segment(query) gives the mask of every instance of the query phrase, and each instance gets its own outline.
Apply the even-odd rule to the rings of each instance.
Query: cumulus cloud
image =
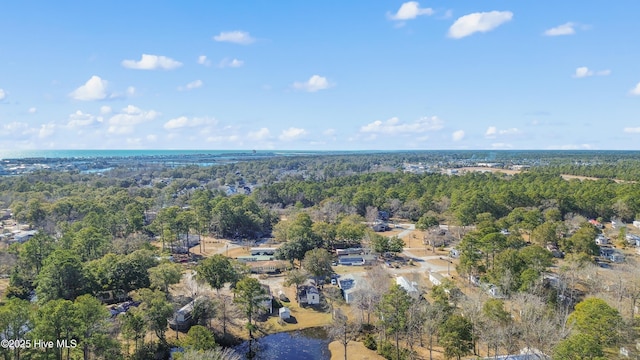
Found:
[[[282,131],[278,138],[282,141],[290,141],[298,139],[308,134],[308,133],[305,129],[301,128],[300,128],[291,127],[287,129]]]
[[[100,113],[103,114],[108,114],[112,112],[112,108],[109,106],[104,105],[106,106],[100,106]]]
[[[0,88],[0,101],[6,98],[7,94],[8,93],[4,90]]]
[[[211,61],[208,59],[206,55],[200,55],[198,58],[197,62],[198,64],[206,66],[210,66],[211,65]]]
[[[555,36],[572,35],[576,33],[575,28],[576,24],[572,22],[568,22],[566,23],[549,29],[544,32],[544,35],[549,36]]]
[[[513,18],[513,13],[509,11],[492,11],[490,12],[480,12],[468,14],[458,18],[450,28],[448,34],[448,36],[455,39],[459,39],[473,34],[480,31],[481,33],[488,32],[509,21]]]
[[[434,10],[431,8],[421,8],[419,3],[416,1],[410,1],[402,4],[398,10],[395,14],[388,14],[388,17],[393,20],[409,20],[414,19],[419,16],[425,15],[429,16],[434,14]]]
[[[28,113],[31,114],[35,114],[37,112],[37,108],[33,107],[32,107],[28,109]]]
[[[194,89],[199,88],[203,86],[203,82],[200,80],[196,80],[189,83],[184,86],[179,86],[177,89],[180,91],[185,91]]]
[[[38,138],[42,139],[51,136],[55,131],[55,124],[42,124],[38,130]]]
[[[625,127],[623,131],[626,133],[640,133],[640,127]]]
[[[83,85],[79,87],[69,94],[69,96],[76,100],[85,101],[103,100],[111,95],[107,93],[108,81],[104,80],[98,76],[94,75]]]
[[[214,36],[213,39],[218,42],[227,42],[239,44],[243,45],[247,45],[252,43],[256,40],[251,37],[249,33],[244,31],[229,31],[227,32],[222,32],[218,35]]]
[[[244,65],[244,61],[237,59],[229,59],[225,58],[220,62],[219,67],[224,68],[228,67],[233,68],[238,68],[243,66]]]
[[[140,61],[132,60],[123,60],[121,63],[123,67],[131,69],[146,70],[169,70],[177,68],[183,65],[182,63],[168,57],[148,54],[142,54]]]
[[[262,128],[258,130],[253,132],[249,132],[247,136],[250,140],[258,141],[268,139],[270,136],[270,130],[267,128]]]
[[[81,110],[78,110],[74,113],[69,115],[66,127],[71,129],[75,129],[82,128],[93,125],[98,124],[103,122],[103,117],[97,117],[91,114],[82,112]]]
[[[377,120],[360,128],[360,132],[367,133],[396,134],[409,134],[422,133],[430,131],[436,131],[442,129],[444,125],[443,121],[436,116],[430,117],[423,117],[412,123],[403,123],[396,117],[383,121]]]
[[[117,114],[111,117],[108,121],[109,126],[107,131],[112,134],[125,134],[132,133],[136,125],[156,119],[161,114],[158,112],[153,110],[145,111],[133,105],[129,105],[124,108]]]
[[[323,132],[324,135],[329,136],[334,136],[336,134],[336,130],[332,128],[330,128],[324,131]]]
[[[212,125],[216,123],[216,120],[212,118],[200,117],[196,117],[190,118],[183,116],[168,120],[163,126],[166,130],[171,130],[189,127],[190,128],[208,125]]]
[[[333,86],[326,78],[318,75],[313,75],[310,79],[305,82],[294,82],[293,87],[295,89],[308,92],[315,92],[321,90],[327,89]]]
[[[593,76],[607,76],[611,74],[611,70],[607,69],[605,70],[595,71],[591,70],[587,67],[577,67],[573,76],[575,78],[581,78]]]
[[[516,135],[521,133],[521,130],[517,128],[499,129],[495,126],[489,126],[486,131],[485,133],[485,137],[491,139],[498,137],[496,136],[509,135]]]
[[[127,96],[131,97],[136,95],[136,88],[132,86],[129,86],[126,91]]]
[[[462,130],[458,130],[452,133],[452,140],[458,142],[456,141],[461,141],[465,136],[465,132]]]
[[[1,136],[5,136],[19,134],[23,134],[27,133],[29,129],[29,125],[27,123],[17,122],[13,121],[15,122],[7,123],[0,125],[0,134]]]
[[[630,90],[630,94],[633,95],[640,96],[640,82],[638,83],[637,83],[635,87]]]

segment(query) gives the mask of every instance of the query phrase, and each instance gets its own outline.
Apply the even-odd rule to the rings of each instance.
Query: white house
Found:
[[[351,303],[355,298],[356,294],[358,290],[359,283],[361,282],[360,278],[352,274],[348,274],[338,279],[338,285],[342,292],[344,297],[347,304]]]
[[[396,277],[396,283],[404,289],[410,294],[415,294],[416,296],[419,292],[417,288],[417,283],[415,282],[410,282],[406,279],[404,277],[400,276],[401,277]]]
[[[320,303],[320,299],[319,292],[316,286],[311,285],[307,285],[302,288],[299,295],[298,299],[301,304],[312,305],[317,305]]]

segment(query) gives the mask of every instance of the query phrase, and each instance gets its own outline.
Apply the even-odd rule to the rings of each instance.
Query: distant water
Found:
[[[283,360],[327,360],[331,358],[331,354],[328,348],[329,341],[324,330],[316,328],[312,328],[299,331],[278,333],[265,336],[254,341],[252,347],[254,352],[252,357],[249,351],[249,343],[245,342],[234,349],[246,357],[255,360],[270,360],[274,359]]]
[[[58,158],[73,158],[77,159],[86,158],[107,158],[146,157],[188,156],[199,155],[220,156],[241,154],[250,155],[254,154],[253,150],[0,150],[0,159],[16,159],[39,158],[55,159]],[[275,151],[261,150],[254,152],[256,156],[273,155],[287,156],[300,155],[309,155],[329,153],[348,153],[346,152],[303,151]]]

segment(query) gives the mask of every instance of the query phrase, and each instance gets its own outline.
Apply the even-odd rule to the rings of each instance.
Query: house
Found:
[[[469,275],[469,279],[470,283],[474,285],[475,286],[481,286],[480,277],[476,275]]]
[[[365,261],[363,257],[364,256],[340,256],[337,262],[341,265],[349,265],[347,266],[354,265],[361,265],[359,266],[365,265]]]
[[[608,243],[608,238],[606,238],[603,234],[599,234],[596,238],[595,241],[597,245],[607,245]]]
[[[169,321],[169,325],[171,329],[181,331],[187,331],[193,324],[193,319],[192,315],[194,307],[196,300],[193,300],[175,312],[173,317]]]
[[[274,256],[272,255],[253,255],[249,256],[239,256],[235,259],[242,263],[261,262],[266,262],[274,260]]]
[[[382,222],[378,222],[373,225],[372,228],[375,232],[382,232],[389,231],[390,229],[390,228],[387,224]]]
[[[341,290],[347,304],[351,303],[354,300],[358,290],[358,284],[362,282],[361,278],[356,275],[348,274],[338,279],[338,286]]]
[[[603,224],[602,224],[598,221],[594,219],[590,219],[589,222],[591,224],[597,228],[599,229],[603,229],[604,228]]]
[[[623,254],[618,252],[614,252],[608,256],[608,259],[613,262],[616,263],[620,263],[624,262],[625,258]]]
[[[401,277],[396,277],[396,283],[400,286],[411,295],[418,295],[419,291],[417,287],[417,283],[415,282],[410,282],[406,279],[404,277],[400,276]]]
[[[450,250],[449,255],[452,258],[458,258],[460,256],[460,252],[459,250],[454,248]]]
[[[614,253],[614,249],[611,247],[600,246],[600,256],[603,257],[607,258]]]
[[[364,254],[364,250],[361,248],[348,248],[344,249],[336,249],[336,256],[353,255],[359,255]]]
[[[388,221],[390,217],[389,212],[387,211],[378,211],[378,219],[384,221]]]
[[[265,256],[274,256],[277,249],[275,248],[269,248],[255,247],[250,249],[250,254],[253,256],[258,256],[260,255]]]
[[[640,221],[636,221],[638,220],[634,221],[633,222],[633,226],[637,227],[635,228],[640,228]]]
[[[13,242],[23,243],[30,239],[32,237],[36,235],[38,231],[36,230],[32,230],[30,231],[21,231],[14,233],[13,238]]]
[[[431,283],[435,286],[440,286],[445,279],[445,278],[443,275],[433,272],[429,272],[429,279]]]
[[[299,293],[298,300],[300,304],[309,305],[318,305],[320,302],[320,297],[319,292],[316,286],[310,285],[306,285],[301,288]]]
[[[279,309],[279,316],[281,319],[286,320],[290,319],[291,316],[290,309],[286,307],[283,307]]]

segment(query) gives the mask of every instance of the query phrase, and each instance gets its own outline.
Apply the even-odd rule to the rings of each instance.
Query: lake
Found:
[[[249,359],[258,360],[270,360],[274,359],[283,360],[297,360],[301,359],[310,360],[329,360],[331,356],[328,346],[329,342],[325,331],[321,328],[311,328],[298,331],[278,333],[265,336],[254,340],[251,345],[254,355],[252,357],[249,351],[249,342],[245,342],[235,348],[236,351],[244,355]]]

